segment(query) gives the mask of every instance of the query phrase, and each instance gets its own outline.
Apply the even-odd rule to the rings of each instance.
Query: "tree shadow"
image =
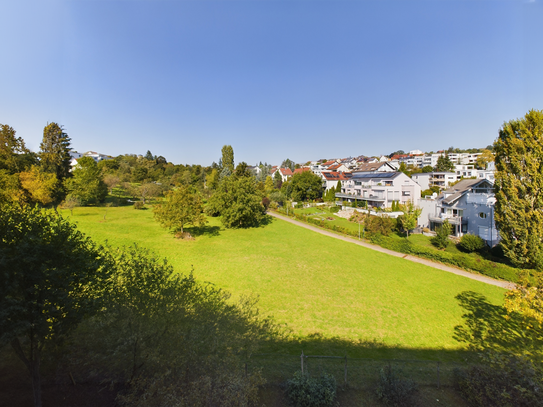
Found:
[[[453,337],[460,342],[468,344],[468,348],[475,351],[488,350],[518,354],[540,354],[543,347],[543,336],[531,327],[537,326],[536,321],[516,313],[510,313],[502,306],[491,304],[487,301],[486,297],[478,293],[465,291],[455,297],[465,312],[462,316],[465,324],[456,326]]]
[[[205,226],[195,227],[196,226],[188,227],[184,228],[186,232],[190,233],[193,237],[206,236],[215,237],[220,235],[220,227],[218,226],[213,226],[203,225]]]
[[[260,222],[258,226],[259,227],[263,227],[271,224],[274,220],[275,219],[271,216],[266,214]]]

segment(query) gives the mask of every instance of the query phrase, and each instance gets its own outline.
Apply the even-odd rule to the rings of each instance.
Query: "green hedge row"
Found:
[[[451,253],[417,245],[406,239],[398,239],[377,234],[370,237],[371,242],[384,248],[398,252],[412,255],[430,260],[452,265],[468,270],[472,270],[493,278],[514,282],[519,282],[519,270],[513,268],[507,265],[490,261],[482,258],[474,258],[468,254],[460,253]],[[289,211],[289,216],[301,221],[353,237],[359,237],[357,232],[346,228],[328,223],[322,220],[312,218],[294,213],[293,211]],[[281,208],[280,213],[286,215],[286,211]]]
[[[373,235],[370,239],[372,243],[391,250],[420,257],[439,262],[453,265],[465,269],[476,271],[487,276],[517,283],[519,279],[517,270],[504,264],[494,262],[480,258],[474,258],[468,254],[460,253],[451,253],[417,245],[406,239],[397,239],[380,235]]]

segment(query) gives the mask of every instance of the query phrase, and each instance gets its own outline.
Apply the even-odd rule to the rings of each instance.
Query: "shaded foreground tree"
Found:
[[[495,215],[495,220],[502,239],[501,244],[507,257],[517,266],[530,268],[543,269],[543,247],[541,243],[543,238],[543,111],[531,110],[522,119],[512,120],[504,124],[494,145],[496,170],[495,175],[495,192],[496,196]]]
[[[229,294],[212,286],[199,284],[193,276],[176,273],[168,263],[137,247],[121,249],[109,249],[115,265],[103,312],[84,322],[77,331],[65,355],[64,364],[78,366],[78,380],[94,377],[113,383],[122,383],[127,390],[121,394],[120,401],[133,406],[161,406],[165,405],[208,406],[214,405],[245,406],[253,405],[257,395],[257,386],[263,382],[258,371],[245,370],[242,363],[265,341],[277,331],[271,320],[259,316],[255,298],[243,298],[237,303],[231,302]]]
[[[206,213],[213,216],[221,216],[222,223],[228,228],[243,228],[259,226],[266,216],[265,209],[262,204],[262,197],[256,187],[256,180],[252,177],[227,177],[221,181],[217,190],[210,200],[206,209]]]
[[[183,233],[184,226],[188,224],[196,226],[202,226],[207,222],[203,213],[203,205],[198,194],[192,192],[190,187],[182,186],[177,189],[168,193],[166,196],[165,203],[154,205],[154,217],[162,226],[174,232],[179,232]]]
[[[32,378],[35,406],[41,406],[41,385],[40,364],[42,353],[46,347],[67,336],[85,317],[98,311],[102,294],[110,270],[101,250],[89,239],[76,230],[75,226],[56,213],[26,206],[11,205],[0,207],[0,345],[10,343],[18,357],[24,362]]]

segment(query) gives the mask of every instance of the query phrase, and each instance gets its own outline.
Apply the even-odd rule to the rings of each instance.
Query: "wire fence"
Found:
[[[324,372],[334,376],[338,385],[347,385],[351,388],[358,389],[363,389],[373,385],[379,377],[381,370],[388,365],[396,371],[400,377],[408,378],[423,386],[430,386],[438,388],[453,385],[453,372],[455,368],[467,367],[466,363],[459,362],[419,360],[382,359],[354,358],[343,356],[307,355],[302,352],[300,356],[280,354],[254,354],[247,363],[248,368],[261,367],[263,375],[269,383],[279,385],[292,377],[297,370],[312,376],[317,376]]]

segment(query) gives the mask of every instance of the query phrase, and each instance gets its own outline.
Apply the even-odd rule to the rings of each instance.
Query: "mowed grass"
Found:
[[[464,348],[453,338],[454,327],[462,322],[463,311],[454,297],[464,291],[473,291],[483,294],[492,304],[501,304],[503,300],[503,289],[394,257],[316,233],[280,220],[272,220],[270,224],[259,228],[236,230],[223,229],[218,219],[211,218],[205,232],[193,241],[177,240],[153,220],[152,210],[137,211],[130,207],[108,208],[105,221],[106,208],[75,208],[71,219],[77,223],[80,230],[101,244],[105,241],[114,246],[135,244],[149,249],[168,260],[179,273],[188,273],[193,269],[197,280],[209,282],[232,293],[234,298],[244,295],[258,295],[261,313],[275,317],[276,321],[287,324],[295,335],[304,338],[319,336],[327,338],[336,337],[346,341],[374,342],[390,347],[451,351]],[[63,211],[64,216],[70,216],[70,211]]]

